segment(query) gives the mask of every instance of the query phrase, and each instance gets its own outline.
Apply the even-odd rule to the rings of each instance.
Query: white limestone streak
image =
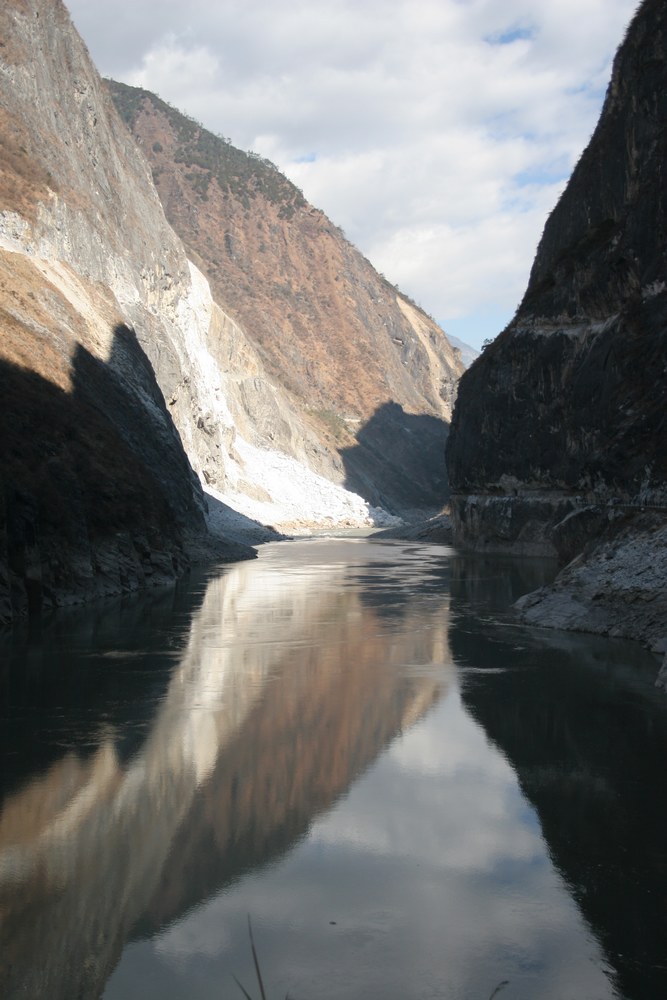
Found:
[[[233,440],[233,453],[227,452],[224,457],[227,488],[220,493],[210,486],[206,487],[211,495],[230,507],[260,524],[292,529],[299,526],[328,527],[335,525],[360,526],[385,525],[399,521],[384,511],[372,508],[359,496],[313,472],[296,459],[277,451],[253,445],[236,431]],[[189,296],[180,300],[175,319],[183,334],[183,343],[187,358],[182,365],[197,382],[199,396],[211,427],[234,427],[233,417],[225,400],[225,378],[208,347],[208,333],[214,306],[208,282],[198,269],[190,262],[192,284]],[[212,527],[225,530],[219,514]],[[189,453],[197,450],[195,445],[184,442]],[[253,493],[264,494],[268,499],[260,500],[253,497]],[[206,486],[200,462],[197,470]]]
[[[211,496],[260,524],[271,525],[280,530],[293,532],[331,528],[338,526],[355,527],[387,526],[401,523],[400,519],[368,504],[362,497],[339,486],[318,475],[296,460],[282,453],[259,448],[238,437],[235,442],[235,448],[241,460],[246,480],[259,488],[269,499],[255,499],[240,488],[219,492],[210,487],[205,488]]]
[[[155,275],[142,275],[139,286],[129,264],[116,256],[89,253],[88,266],[94,259],[93,274],[84,274],[84,279],[102,279],[116,299],[121,313],[148,310],[169,329],[171,346],[178,358],[179,367],[191,387],[188,404],[173,412],[188,458],[204,484],[212,460],[220,465],[225,487],[223,492],[208,491],[247,518],[288,530],[342,526],[383,526],[401,522],[384,511],[370,507],[361,497],[311,471],[303,463],[280,452],[255,446],[238,434],[226,397],[234,389],[209,349],[209,332],[215,306],[207,279],[189,260],[190,287],[155,289]],[[63,220],[51,230],[51,238],[42,237],[36,248],[29,223],[15,213],[5,212],[0,215],[0,247],[32,258],[84,319],[97,340],[105,325],[100,322],[88,286],[77,278],[76,257],[70,246],[62,246]],[[218,508],[210,526],[222,535],[232,524],[232,513],[226,523]],[[268,499],[255,499],[258,492]]]

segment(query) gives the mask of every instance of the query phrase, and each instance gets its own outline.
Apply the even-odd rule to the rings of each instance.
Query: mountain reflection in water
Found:
[[[501,560],[453,560],[451,577],[452,623],[449,634],[452,651],[459,668],[491,669],[502,663],[509,667],[482,681],[470,674],[464,689],[464,705],[511,762],[527,800],[535,807],[552,857],[587,921],[595,930],[613,968],[619,995],[637,1000],[654,1000],[667,995],[667,784],[663,774],[667,754],[667,706],[663,692],[655,688],[656,660],[633,644],[555,631],[488,628],[481,617],[498,599],[498,580],[511,587],[512,564]],[[503,595],[506,602],[517,598],[517,592]]]
[[[435,700],[447,678],[440,669],[446,657],[446,614],[428,630],[410,627],[410,607],[404,608],[402,633],[380,629],[376,611],[364,605],[356,588],[347,587],[349,543],[343,560],[333,545],[324,564],[285,566],[280,558],[239,565],[209,583],[141,749],[123,765],[116,750],[117,728],[100,722],[95,750],[82,758],[75,746],[5,799],[0,816],[1,996],[96,997],[113,967],[127,938],[161,926],[255,866],[264,864],[303,836],[316,814],[329,807],[397,733],[420,717]],[[111,672],[132,651],[99,650]],[[427,666],[429,671],[397,669],[407,663]]]
[[[621,748],[633,768],[664,745],[664,719],[636,647],[520,629],[505,614],[508,603],[550,571],[539,564],[460,560],[441,546],[321,539],[265,546],[257,561],[227,568],[215,579],[97,610],[56,616],[41,634],[18,635],[0,647],[2,657],[0,856],[0,996],[4,997],[196,1000],[240,995],[233,974],[255,993],[246,917],[251,914],[269,996],[306,1000],[422,998],[485,999],[502,979],[512,1000],[576,998],[649,1000],[661,973],[628,975],[615,954],[625,941],[634,961],[655,962],[655,947],[634,947],[648,918],[661,933],[657,908],[640,902],[645,882],[630,895],[630,918],[606,913],[614,894],[598,884],[592,859],[594,837],[612,836],[622,847],[601,846],[607,884],[622,884],[627,803],[637,812],[632,828],[656,880],[658,831],[639,837],[642,822],[663,817],[664,793],[648,808],[639,778],[609,778],[601,764],[604,724],[626,725]],[[590,739],[581,734],[597,712]]]

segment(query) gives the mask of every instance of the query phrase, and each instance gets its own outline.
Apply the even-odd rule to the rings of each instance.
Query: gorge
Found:
[[[119,117],[62,3],[36,2],[3,5],[0,108],[3,123],[0,249],[3,259],[3,382],[5,393],[0,531],[0,609],[4,622],[24,613],[173,578],[204,551],[223,559],[243,557],[241,545],[278,536],[277,531],[390,523],[402,510],[438,510],[448,497],[442,452],[462,361],[433,321],[389,284],[273,166],[234,149],[144,92],[108,84],[155,162],[153,174]],[[182,241],[166,220],[157,190]],[[59,400],[42,404],[41,391]]]
[[[533,623],[640,639],[662,656],[667,651],[667,287],[665,283],[665,90],[667,18],[663,3],[647,0],[638,9],[616,58],[600,121],[544,231],[524,297],[513,320],[462,378],[447,453],[456,544],[473,550],[549,555],[566,567],[551,588],[522,599],[521,614]]]
[[[546,225],[524,297],[513,320],[466,370],[461,351],[419,306],[374,269],[337,226],[267,159],[242,151],[146,89],[101,79],[61,0],[6,0],[0,9],[0,994],[8,1000],[200,1000],[255,995],[260,965],[269,996],[309,1000],[535,999],[652,1000],[667,994],[663,764],[667,747],[667,290],[664,193],[667,15],[659,0],[643,0],[617,55],[600,122]]]
[[[3,489],[0,493],[0,614],[5,622],[25,613],[169,580],[207,553],[220,560],[251,556],[248,546],[286,532],[387,524],[436,512],[448,502],[450,478],[455,542],[460,548],[556,557],[564,568],[553,589],[524,599],[521,613],[535,623],[587,628],[639,639],[665,654],[665,339],[663,309],[660,44],[665,30],[659,4],[642,4],[618,56],[600,122],[545,230],[526,293],[511,325],[484,352],[462,379],[445,466],[442,457],[463,364],[458,350],[423,312],[384,279],[272,164],[212,134],[147,91],[100,79],[61,4],[15,3],[3,11],[1,246],[2,276]]]

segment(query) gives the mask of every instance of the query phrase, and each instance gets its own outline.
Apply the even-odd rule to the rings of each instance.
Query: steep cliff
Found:
[[[2,319],[0,367],[4,398],[0,474],[0,604],[4,621],[19,613],[170,578],[187,563],[187,551],[202,542],[207,505],[201,483],[209,490],[208,521],[218,532],[266,538],[269,524],[368,524],[387,515],[347,488],[352,482],[374,503],[396,508],[444,500],[444,479],[439,460],[460,365],[440,330],[392,290],[275,169],[214,140],[236,162],[260,171],[227,187],[216,175],[204,185],[196,151],[213,137],[141,95],[142,120],[161,115],[160,133],[174,160],[167,202],[189,242],[187,252],[216,277],[216,296],[230,298],[235,312],[224,312],[166,218],[149,166],[119,116],[60,0],[9,0],[0,11],[0,288]],[[333,245],[338,255],[331,267],[345,270],[344,290],[335,298],[320,272]],[[248,236],[267,227],[267,267],[248,269],[237,246],[263,260],[261,247]],[[425,459],[418,459],[410,437],[421,419],[427,419]],[[232,192],[232,219],[218,215]],[[334,314],[326,330],[321,317],[328,308]],[[249,188],[264,192],[251,207]]]
[[[4,622],[24,612],[171,579],[187,564],[187,552],[203,541],[205,505],[201,488],[184,451],[181,437],[195,457],[206,449],[192,446],[197,425],[203,418],[208,386],[200,384],[202,343],[214,312],[205,281],[188,262],[181,245],[165,219],[147,167],[117,116],[62,3],[43,0],[11,0],[0,8],[0,318],[0,376],[3,392],[0,464],[0,617]],[[164,400],[182,385],[186,402],[176,423]],[[239,556],[241,549],[230,547],[225,555]]]
[[[201,492],[171,422],[151,368],[132,331],[119,320],[108,302],[107,328],[93,332],[41,269],[20,256],[0,251],[0,322],[2,326],[2,356],[0,360],[0,622],[10,622],[15,615],[172,579],[185,569],[194,542],[205,533]],[[86,288],[70,276],[71,286],[85,302]],[[95,303],[102,314],[103,298],[98,292]]]
[[[242,152],[146,91],[107,80],[109,92],[148,160],[169,222],[183,241],[189,256],[208,277],[216,301],[246,334],[267,379],[283,391],[292,408],[289,418],[272,422],[272,445],[305,460],[319,472],[361,493],[368,501],[394,509],[441,506],[447,495],[441,459],[458,379],[464,368],[457,352],[437,325],[379,274],[323,213],[306,202],[301,192],[267,160]],[[262,399],[245,398],[245,404],[254,425],[267,422],[255,412]],[[315,439],[321,447],[303,452],[301,442]],[[417,435],[423,447],[413,447]]]
[[[161,390],[192,461],[200,468],[217,463],[225,428],[206,426],[221,391],[209,374],[215,367],[205,344],[211,327],[224,326],[224,318],[215,310],[206,281],[188,261],[181,244],[166,221],[147,166],[119,119],[62,4],[29,0],[3,5],[0,94],[5,136],[3,198],[0,233],[4,249],[56,265],[57,283],[66,299],[71,298],[66,278],[73,272],[98,294],[110,299],[118,317],[134,330],[152,365]],[[87,312],[91,323],[108,328],[107,316],[97,317],[94,296],[92,303],[73,303],[75,310]]]
[[[637,12],[616,58],[600,121],[543,233],[524,298],[510,326],[487,348],[462,379],[447,451],[457,541],[467,547],[556,554],[565,563],[581,552],[589,539],[625,532],[636,507],[655,507],[659,526],[667,500],[667,292],[665,168],[667,153],[667,12],[660,0],[646,0]],[[657,530],[643,521],[641,532]]]

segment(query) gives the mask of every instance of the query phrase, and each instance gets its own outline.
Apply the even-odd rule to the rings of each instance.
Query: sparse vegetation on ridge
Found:
[[[286,178],[271,161],[253,152],[245,152],[233,146],[228,138],[210,132],[194,119],[184,114],[150,92],[107,79],[106,84],[121,116],[131,130],[146,102],[167,117],[178,145],[172,156],[175,162],[184,164],[190,169],[186,176],[202,200],[207,200],[209,187],[214,178],[223,194],[228,193],[238,198],[244,208],[249,209],[251,202],[259,193],[270,202],[279,206],[279,217],[290,219],[296,210],[305,206],[306,201],[301,190]]]
[[[372,504],[435,508],[445,499],[442,472],[442,433],[451,413],[455,384],[461,369],[444,335],[417,304],[379,273],[323,212],[306,202],[300,191],[263,157],[235,149],[224,136],[216,136],[148,92],[109,82],[111,94],[150,166],[167,220],[183,241],[189,257],[209,281],[214,300],[247,337],[263,375],[278,388],[278,410],[286,404],[285,420],[275,419],[270,440],[288,455],[297,445],[296,423],[307,440],[319,442],[308,454],[316,472],[339,482],[340,462],[348,463],[346,484]],[[396,430],[420,411],[435,418],[425,429],[434,445],[421,452],[409,447],[410,433]],[[259,424],[264,428],[268,398],[263,388],[244,395],[243,406],[260,407]],[[402,491],[394,500],[399,479],[414,498],[408,502]],[[371,421],[371,428],[360,443],[356,434]],[[243,352],[234,347],[230,356],[236,366]],[[289,409],[294,403],[303,421]],[[370,463],[372,476],[363,470]]]

